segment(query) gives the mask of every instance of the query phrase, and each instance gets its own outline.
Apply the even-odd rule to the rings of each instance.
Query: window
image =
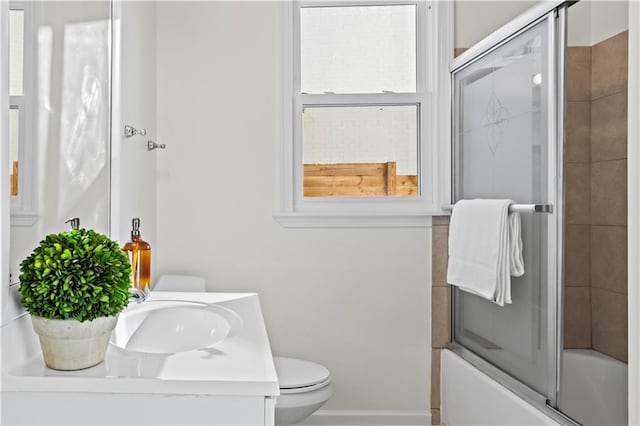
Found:
[[[35,2],[15,2],[11,1],[9,7],[9,89],[10,103],[9,118],[10,174],[11,216],[12,225],[30,225],[34,223],[37,217],[36,208],[35,148],[34,144],[36,122],[35,117],[35,28]]]
[[[452,6],[446,2],[409,1],[397,2],[392,0],[385,2],[305,1],[285,4],[283,95],[284,115],[281,167],[281,189],[280,210],[274,217],[285,226],[424,226],[430,223],[430,215],[439,210],[438,201],[442,192],[436,176],[449,168],[441,167],[444,154],[437,146],[442,132],[448,133],[448,62],[452,57]]]

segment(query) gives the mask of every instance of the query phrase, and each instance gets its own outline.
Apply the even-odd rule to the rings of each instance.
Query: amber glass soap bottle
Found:
[[[140,232],[140,218],[133,218],[132,223],[131,240],[124,245],[123,249],[129,257],[132,267],[131,283],[132,287],[137,288],[141,290],[145,290],[149,289],[151,281],[150,271],[151,263],[151,246],[145,241],[141,239]]]

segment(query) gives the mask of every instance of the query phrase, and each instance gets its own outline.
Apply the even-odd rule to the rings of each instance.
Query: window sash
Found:
[[[414,1],[396,1],[392,0],[384,1],[334,1],[330,0],[324,1],[303,1],[294,2],[293,37],[293,44],[294,54],[293,63],[294,71],[293,92],[294,96],[367,96],[378,95],[383,96],[402,93],[391,93],[393,92],[362,94],[358,93],[354,94],[334,94],[330,93],[320,94],[305,94],[301,92],[301,46],[300,9],[306,7],[333,7],[364,6],[407,5],[415,5],[416,11],[416,92],[404,92],[401,94],[419,94],[427,91],[428,78],[427,59],[426,32],[425,28],[426,24],[426,5],[425,1],[416,0]]]
[[[419,38],[418,31],[419,24],[417,15],[421,12],[418,1],[412,2],[392,2],[362,2],[334,2],[328,4],[325,2],[317,4],[300,3],[300,7],[296,11],[299,22],[296,42],[302,44],[302,30],[301,17],[303,9],[307,10],[316,8],[321,9],[347,9],[352,7],[362,9],[376,7],[382,8],[386,7],[390,8],[411,6],[414,13],[413,21],[414,31],[413,49],[414,49],[412,84],[415,89],[406,91],[399,90],[394,93],[415,93],[419,90],[417,86],[420,74],[418,68],[418,56],[419,58],[418,43]],[[387,90],[365,91],[356,89],[353,91],[336,91],[335,93],[361,94],[372,93],[388,93],[395,92]],[[302,50],[300,46],[298,50],[300,59],[299,61],[300,71],[297,75],[302,79]],[[321,94],[323,93],[318,91],[308,93]],[[375,84],[381,82],[377,80]],[[332,92],[323,92],[326,93],[334,93]],[[380,56],[376,59],[380,60]],[[389,86],[384,89],[389,89]]]

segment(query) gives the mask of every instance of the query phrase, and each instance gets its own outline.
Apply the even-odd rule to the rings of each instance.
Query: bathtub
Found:
[[[544,413],[478,369],[451,350],[443,350],[441,354],[441,424],[448,426],[475,425],[480,426],[560,426],[559,422]]]
[[[533,405],[478,369],[451,350],[443,350],[441,354],[441,414],[442,424],[449,426],[465,425],[556,426],[570,423],[560,414],[543,404]],[[563,368],[559,406],[561,412],[585,426],[608,426],[627,425],[627,364],[592,350],[565,350],[563,357]]]
[[[621,425],[627,425],[627,364],[593,350],[581,350],[573,349],[564,351],[562,380],[559,401],[560,410],[585,426],[608,425],[614,426]]]

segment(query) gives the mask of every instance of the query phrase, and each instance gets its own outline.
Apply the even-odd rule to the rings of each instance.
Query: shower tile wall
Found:
[[[432,358],[431,381],[431,405],[432,425],[440,425],[440,351],[448,346],[450,333],[449,296],[449,290],[447,286],[446,277],[448,253],[448,217],[434,217],[432,231]]]
[[[627,32],[623,32],[591,47],[570,47],[568,53],[567,148],[565,286],[565,322],[564,335],[566,348],[591,348],[623,361],[627,360],[627,296],[626,207],[627,79]]]
[[[567,131],[566,168],[565,283],[564,343],[566,348],[591,348],[591,303],[590,272],[591,242],[590,234],[591,214],[590,189],[591,185],[590,170],[590,139],[591,91],[591,47],[569,47],[567,58]]]
[[[592,348],[623,361],[627,361],[627,186],[627,77],[628,33],[626,31],[594,45],[591,49],[591,128],[590,136],[591,166],[591,280],[591,326]]]

